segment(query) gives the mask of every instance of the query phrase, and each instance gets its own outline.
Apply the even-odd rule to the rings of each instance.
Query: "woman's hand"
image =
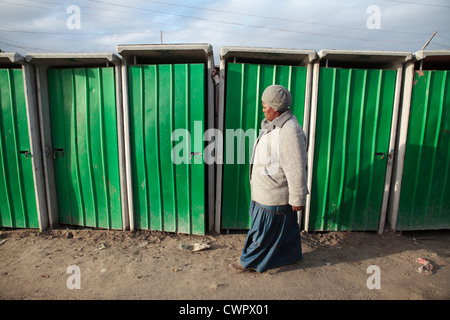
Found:
[[[292,210],[295,211],[300,211],[304,209],[304,206],[292,206]]]

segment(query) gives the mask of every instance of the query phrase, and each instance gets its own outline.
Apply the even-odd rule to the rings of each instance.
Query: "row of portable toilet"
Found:
[[[446,229],[450,227],[450,139],[449,135],[450,103],[450,51],[389,52],[381,51],[310,50],[236,47],[222,47],[220,54],[220,68],[215,67],[212,47],[208,44],[186,44],[182,45],[119,45],[116,53],[31,53],[24,56],[0,52],[0,227],[45,229],[65,225],[128,230],[144,229],[195,234],[250,228],[249,206],[250,194],[248,174],[251,151],[263,118],[260,95],[269,84],[282,84],[291,91],[293,99],[291,109],[308,135],[308,187],[310,192],[305,209],[299,216],[300,225],[305,231],[359,230],[383,232],[386,225],[395,230]]]

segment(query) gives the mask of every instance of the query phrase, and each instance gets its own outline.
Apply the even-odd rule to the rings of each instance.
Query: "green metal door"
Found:
[[[55,173],[60,220],[62,224],[76,225],[112,229],[122,229],[122,218],[120,190],[119,169],[115,81],[114,68],[100,68],[54,69],[48,70],[48,75],[51,121]]]
[[[205,68],[203,64],[164,64],[160,65],[138,65],[128,67],[128,79],[130,123],[130,140],[133,192],[135,228],[197,234],[204,234],[206,209],[205,196],[205,164],[203,158],[203,135],[205,124]]]
[[[337,230],[377,230],[379,221],[386,173],[394,98],[397,70],[378,70],[321,68],[319,76],[317,115],[315,145],[314,156],[309,224],[309,231]]]
[[[404,230],[442,229],[450,227],[450,182],[449,178],[450,156],[450,73],[446,71],[416,71],[414,85],[412,92],[410,113],[402,182],[396,230]]]
[[[226,93],[224,145],[223,183],[222,192],[222,229],[246,229],[250,228],[249,206],[251,199],[249,177],[249,167],[252,149],[259,132],[261,122],[264,118],[261,99],[262,94],[266,87],[273,84],[284,85],[292,94],[292,104],[291,109],[301,125],[303,125],[303,119],[306,89],[306,67],[300,66],[291,66],[233,63],[227,63]]]
[[[25,228],[39,228],[33,173],[32,163],[30,151],[30,142],[28,128],[26,104],[22,69],[0,69],[0,227]]]

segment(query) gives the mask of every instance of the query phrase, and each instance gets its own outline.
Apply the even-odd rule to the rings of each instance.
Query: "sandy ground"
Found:
[[[238,259],[246,236],[245,232],[232,234],[196,236],[150,231],[130,232],[71,228],[55,230],[39,233],[34,230],[0,230],[0,300],[85,299],[94,300],[98,299],[205,300],[244,300],[355,299],[375,299],[441,300],[450,298],[450,231],[430,231],[403,233],[388,232],[381,236],[370,232],[352,232],[302,233],[303,262],[270,270],[261,274],[254,272],[235,274],[228,265]],[[417,270],[421,265],[415,260],[420,257],[428,259],[434,267],[432,275],[420,274]],[[191,245],[195,243],[209,243],[210,249],[194,252],[181,251],[180,245]],[[368,289],[367,282],[372,285],[379,283],[380,287]],[[372,265],[379,266],[379,271],[369,269]],[[374,278],[379,274],[379,282]]]

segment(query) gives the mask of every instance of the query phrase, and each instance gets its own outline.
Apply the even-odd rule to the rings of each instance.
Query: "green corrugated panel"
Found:
[[[205,202],[205,167],[203,159],[203,134],[205,126],[205,73],[203,64],[154,65],[130,66],[128,70],[129,103],[130,107],[130,135],[135,225],[137,229],[144,229],[197,234],[204,234],[206,209]],[[180,162],[172,161],[172,151],[182,158]],[[180,132],[181,135],[175,134],[172,139],[172,132]]]
[[[26,105],[22,69],[0,69],[0,226],[4,227],[33,228],[39,228],[33,173],[31,154],[27,155],[30,150]]]
[[[389,144],[396,77],[396,70],[375,70],[322,68],[320,69],[315,146],[314,158],[309,230],[323,231],[340,230],[377,230],[385,181]],[[376,154],[385,153],[385,157]]]
[[[416,71],[415,80],[412,93],[411,106],[406,147],[401,191],[397,223],[397,230],[408,230],[441,229],[450,227],[450,181],[449,177],[450,153],[450,73],[446,71]]]
[[[300,66],[289,66],[273,65],[229,63],[227,67],[225,120],[224,145],[224,156],[222,198],[222,229],[246,229],[250,228],[249,206],[251,199],[249,177],[249,166],[253,145],[257,138],[264,115],[262,108],[261,96],[266,87],[273,84],[283,85],[290,90],[292,97],[292,104],[291,109],[302,126],[303,120],[306,86],[306,67]],[[234,149],[228,149],[227,144],[234,145]],[[238,137],[240,128],[242,134]],[[229,135],[231,131],[235,136]],[[230,142],[230,138],[235,140]]]
[[[81,68],[77,69],[49,69],[48,74],[52,135],[53,144],[55,172],[60,223],[65,224],[114,229],[122,229],[122,222],[119,169],[115,81],[114,68]]]

